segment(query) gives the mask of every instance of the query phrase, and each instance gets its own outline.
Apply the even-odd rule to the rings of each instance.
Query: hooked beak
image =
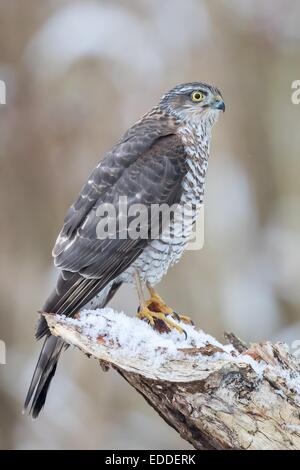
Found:
[[[211,107],[214,109],[220,110],[224,112],[225,112],[225,104],[223,99],[220,95],[216,95]]]

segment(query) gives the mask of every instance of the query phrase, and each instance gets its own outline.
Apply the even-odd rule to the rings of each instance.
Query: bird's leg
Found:
[[[135,274],[135,279],[137,290],[140,306],[145,305],[146,302],[145,301],[142,284],[141,281],[138,271],[136,271]]]
[[[153,287],[147,281],[146,285],[151,297],[146,303],[146,304],[152,311],[153,305],[154,304],[157,310],[159,307],[159,311],[167,315],[171,316],[178,321],[181,321],[187,324],[191,324],[191,325],[195,324],[193,322],[188,316],[184,315],[180,315],[175,312],[171,307],[169,307],[157,293]]]
[[[156,308],[150,298],[150,300],[146,302],[144,296],[141,281],[138,272],[136,272],[135,277],[140,306],[137,315],[139,319],[145,320],[155,329],[162,333],[165,332],[169,332],[173,329],[176,329],[177,331],[186,335],[185,331],[179,326],[175,323],[166,317],[166,313],[162,312]],[[150,304],[153,309],[150,309]]]

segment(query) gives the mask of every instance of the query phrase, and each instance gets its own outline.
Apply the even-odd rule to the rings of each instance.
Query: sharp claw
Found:
[[[151,295],[151,298],[143,306],[138,308],[138,317],[146,321],[155,329],[160,333],[169,332],[174,329],[179,333],[184,335],[187,340],[187,334],[185,330],[180,326],[176,323],[172,321],[169,317],[173,318],[177,322],[182,322],[191,325],[195,325],[190,318],[184,315],[180,315],[164,303],[161,298],[157,295]]]
[[[193,321],[188,317],[184,315],[180,315],[175,312],[174,311],[174,316],[177,320],[182,322],[193,326],[195,325]]]
[[[161,312],[151,311],[148,306],[139,309],[138,316],[141,319],[148,322],[154,329],[161,333],[169,333],[173,329],[177,330],[178,333],[185,335],[185,338],[188,338],[186,332],[178,325],[171,320],[167,319],[165,313]]]
[[[172,316],[178,321],[180,321],[180,316],[181,315],[177,314],[177,312],[173,311]]]

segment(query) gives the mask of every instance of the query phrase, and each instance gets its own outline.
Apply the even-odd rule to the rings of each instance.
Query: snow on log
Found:
[[[69,344],[77,347],[84,353],[98,360],[105,371],[112,366],[136,389],[170,426],[197,449],[300,449],[300,365],[296,358],[289,353],[287,345],[280,343],[273,344],[269,342],[253,344],[248,347],[233,334],[225,335],[230,344],[223,345],[209,335],[188,325],[181,325],[187,333],[187,338],[177,332],[159,334],[143,321],[106,308],[94,311],[84,310],[75,319],[46,314],[44,315],[53,334],[62,338]]]

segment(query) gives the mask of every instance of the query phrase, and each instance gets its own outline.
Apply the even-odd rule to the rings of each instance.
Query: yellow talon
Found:
[[[180,333],[186,335],[186,333],[181,327],[171,320],[167,318],[165,313],[153,311],[149,309],[148,305],[149,301],[143,306],[142,306],[137,315],[140,319],[148,321],[151,326],[152,326],[160,332],[169,332],[173,329],[176,329]]]
[[[136,280],[140,304],[139,310],[137,315],[139,319],[145,320],[155,329],[161,333],[165,332],[169,332],[173,329],[177,330],[179,333],[183,334],[187,337],[186,331],[176,323],[167,317],[170,316],[177,321],[181,321],[187,324],[193,324],[191,320],[186,316],[179,315],[171,308],[167,305],[151,286],[147,282],[147,287],[151,296],[149,300],[145,301],[144,299],[141,282],[138,273],[136,273]]]
[[[152,304],[155,304],[159,310],[159,311],[168,315],[172,315],[173,311],[173,309],[168,306],[162,299],[159,295],[155,293],[156,294],[152,294],[151,297],[146,303],[148,306]]]
[[[150,324],[152,326],[154,326],[153,312],[150,311],[147,306],[143,306],[138,312],[137,317],[143,320],[147,320]]]
[[[177,321],[181,321],[186,324],[193,325],[195,324],[193,322],[188,316],[184,315],[180,315],[175,312],[172,308],[168,306],[152,287],[148,286],[149,294],[150,292],[151,297],[146,303],[147,307],[151,310],[158,311],[171,316]]]
[[[173,313],[174,318],[179,318],[177,319],[184,323],[186,324],[193,325],[194,325],[194,323],[188,316],[184,315],[180,315],[174,312]]]
[[[185,331],[178,325],[174,322],[173,321],[168,319],[164,313],[160,312],[153,312],[153,317],[158,319],[162,321],[167,324],[170,330],[175,329],[180,333],[186,335]]]

